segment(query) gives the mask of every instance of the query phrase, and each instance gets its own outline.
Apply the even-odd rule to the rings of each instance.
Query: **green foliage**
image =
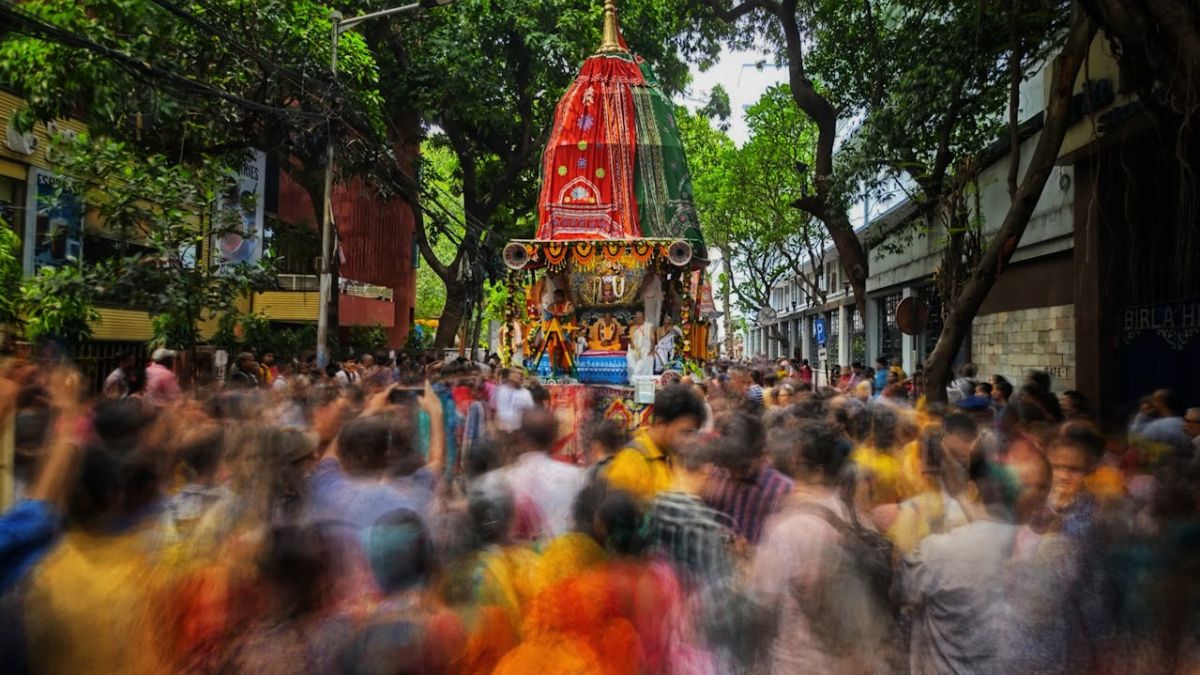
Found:
[[[722,132],[727,132],[729,128],[729,120],[732,113],[730,98],[724,87],[719,84],[714,87],[710,93],[709,101],[696,112],[713,121]]]
[[[333,105],[356,130],[355,143],[346,142],[341,154],[345,165],[348,153],[379,152],[384,126],[378,71],[364,40],[352,33],[344,35],[339,50],[339,76],[337,90],[328,77],[331,27],[327,7],[313,0],[183,0],[177,3],[184,17],[155,3],[132,0],[29,0],[19,3],[20,11],[112,50],[125,58],[10,32],[0,44],[0,79],[26,100],[16,119],[18,127],[29,128],[34,121],[81,115],[93,132],[132,141],[146,150],[195,160],[215,147],[241,149],[252,147],[278,149],[303,158],[320,153],[325,131],[322,121]],[[377,142],[364,144],[364,136]]]
[[[45,267],[21,284],[19,307],[25,319],[25,335],[32,343],[48,339],[60,339],[75,348],[90,339],[92,333],[89,323],[99,320],[99,315],[95,308],[95,288],[91,279],[76,265],[71,264],[60,267]]]
[[[20,319],[18,310],[19,306],[20,286],[23,274],[22,263],[20,253],[21,247],[19,238],[4,219],[0,218],[0,324],[15,323]]]
[[[432,348],[434,339],[434,335],[433,331],[429,330],[424,326],[418,324],[411,327],[401,351],[411,354],[418,354],[423,353]]]
[[[502,281],[491,282],[486,285],[484,295],[484,309],[483,318],[485,322],[492,321],[503,323],[508,308],[513,298],[506,281]],[[481,336],[481,339],[486,340],[486,336]]]
[[[266,315],[257,313],[247,314],[232,311],[222,314],[218,322],[218,327],[210,342],[233,355],[253,348],[259,355],[268,351],[275,352],[277,362],[292,361],[311,351],[316,341],[316,328],[314,324],[294,325],[272,324]],[[331,351],[337,352],[336,341],[330,341]]]
[[[810,162],[814,135],[808,120],[793,104],[786,86],[778,85],[769,89],[746,113],[751,138],[739,149],[703,115],[691,115],[681,109],[677,115],[693,174],[697,207],[707,240],[733,261],[732,291],[737,297],[737,309],[751,315],[768,302],[771,285],[787,275],[798,275],[814,294],[816,290],[816,277],[808,272],[808,260],[815,260],[819,268],[828,242],[824,229],[791,205],[807,188],[803,166]]]
[[[59,190],[79,195],[119,243],[117,256],[81,266],[80,273],[97,299],[145,308],[153,317],[154,343],[187,350],[200,342],[198,323],[211,315],[232,310],[237,299],[253,289],[265,288],[273,283],[273,261],[268,255],[256,263],[225,264],[211,252],[215,241],[228,234],[242,231],[240,214],[223,197],[237,192],[233,168],[242,157],[208,158],[194,164],[177,164],[160,155],[136,155],[124,143],[81,135],[73,143],[56,143],[56,162],[64,175]]]
[[[1027,73],[1059,45],[1070,13],[1070,3],[1062,0],[1017,0],[1009,5],[960,0],[897,0],[849,5],[835,0],[821,0],[812,4],[812,44],[806,66],[824,85],[822,91],[845,114],[864,115],[859,141],[844,156],[851,172],[870,180],[880,170],[891,176],[908,174],[920,181],[936,166],[940,147],[958,162],[977,154],[1002,133],[1007,116],[1011,58],[1016,52],[1022,73]]]
[[[358,355],[365,354],[372,354],[387,347],[387,337],[386,330],[379,326],[352,326],[349,331],[348,349],[350,353]]]

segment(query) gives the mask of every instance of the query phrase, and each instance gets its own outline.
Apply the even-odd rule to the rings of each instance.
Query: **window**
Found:
[[[896,309],[901,299],[902,295],[898,293],[879,298],[876,304],[878,313],[878,333],[879,357],[889,360],[902,357],[902,336],[896,321]]]
[[[927,305],[929,312],[929,318],[924,332],[923,347],[923,361],[927,361],[933,350],[942,331],[943,323],[941,301],[936,286],[928,285],[918,290],[918,297]]]
[[[857,310],[856,305],[851,305],[847,307],[850,317],[851,333],[850,340],[851,352],[850,361],[866,365],[866,338],[864,322],[862,316]]]

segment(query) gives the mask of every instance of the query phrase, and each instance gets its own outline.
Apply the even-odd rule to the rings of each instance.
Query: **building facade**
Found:
[[[391,347],[403,345],[413,321],[417,256],[412,209],[400,200],[384,200],[358,179],[334,186],[334,214],[340,237],[339,325],[384,327]],[[85,125],[75,120],[56,120],[48,124],[38,122],[29,134],[16,133],[10,122],[22,99],[0,88],[0,122],[6,129],[0,141],[0,218],[19,235],[26,275],[45,265],[63,265],[70,257],[93,262],[115,253],[114,233],[108,232],[80,200],[58,194],[54,159],[46,154],[53,134],[83,133]],[[279,157],[258,151],[242,170],[256,201],[254,227],[265,236],[226,251],[232,255],[261,255],[265,240],[284,259],[276,290],[253,294],[240,302],[239,311],[265,315],[270,321],[286,324],[316,323],[318,309],[316,259],[319,254],[319,229],[311,199],[281,168]],[[108,305],[98,307],[99,319],[92,327],[94,342],[87,351],[105,367],[120,351],[142,352],[153,334],[150,314],[129,306]],[[216,327],[215,319],[201,326],[202,335],[211,335]]]
[[[1010,265],[998,279],[978,313],[958,360],[976,362],[983,378],[998,373],[1019,384],[1028,370],[1048,371],[1056,391],[1079,390],[1105,411],[1115,415],[1129,411],[1140,397],[1159,387],[1175,388],[1190,405],[1200,405],[1200,384],[1187,375],[1200,361],[1200,221],[1184,199],[1189,187],[1168,144],[1142,109],[1103,35],[1097,37],[1077,83],[1071,124],[1058,159]],[[829,294],[824,304],[812,299],[795,279],[779,279],[771,290],[771,304],[777,319],[769,325],[753,324],[746,337],[748,355],[809,358],[814,367],[899,358],[908,373],[930,356],[941,329],[941,304],[933,277],[942,260],[944,231],[913,228],[913,204],[903,201],[874,219],[859,234],[866,242],[887,231],[891,245],[871,251],[866,315],[859,318],[833,249],[826,252],[821,280]],[[1009,207],[1007,176],[1012,157],[1006,155],[983,171],[967,207],[982,226],[984,246],[998,228]],[[1047,96],[1045,72],[1026,80],[1021,90],[1023,124],[1033,132],[1021,143],[1018,170],[1022,177],[1039,137],[1040,115]],[[907,296],[922,299],[931,311],[927,326],[917,335],[902,334],[896,323],[896,305]]]

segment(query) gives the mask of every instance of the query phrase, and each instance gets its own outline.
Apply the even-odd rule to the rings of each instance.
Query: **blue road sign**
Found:
[[[825,347],[826,341],[826,327],[824,318],[817,318],[814,322],[814,336],[818,344]]]

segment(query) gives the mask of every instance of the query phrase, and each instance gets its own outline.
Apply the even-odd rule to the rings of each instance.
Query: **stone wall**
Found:
[[[1053,391],[1060,392],[1075,388],[1075,333],[1073,304],[1003,312],[976,317],[972,327],[972,353],[974,362],[979,366],[979,379],[986,380],[996,373],[1005,376],[1019,389],[1023,382],[1025,373],[1030,370],[1043,370],[1051,374]]]

